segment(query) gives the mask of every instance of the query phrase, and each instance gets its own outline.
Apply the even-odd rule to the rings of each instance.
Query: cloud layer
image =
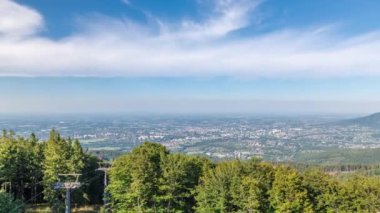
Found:
[[[242,0],[214,0],[212,9],[202,21],[182,20],[175,22],[165,22],[154,16],[149,16],[150,24],[142,24],[131,19],[117,19],[100,15],[81,19],[77,23],[82,30],[59,40],[54,40],[40,35],[39,31],[44,27],[44,19],[37,11],[9,0],[1,0],[0,5],[0,76],[187,76],[282,77],[367,76],[380,76],[380,32],[372,32],[350,37],[342,36],[331,26],[312,27],[305,29],[285,29],[254,36],[229,36],[234,32],[251,25],[250,21],[259,8],[260,1]]]

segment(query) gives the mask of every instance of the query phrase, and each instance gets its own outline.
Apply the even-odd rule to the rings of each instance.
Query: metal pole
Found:
[[[104,180],[104,185],[106,188],[107,184],[107,171],[105,171]]]
[[[65,202],[66,208],[65,213],[71,213],[71,201],[70,196],[71,192],[70,188],[67,188],[66,191],[66,198]]]
[[[106,191],[107,183],[108,185],[107,180],[107,168],[104,172],[104,191],[103,202],[105,203],[103,203],[105,207],[105,211],[108,212],[109,212],[108,209],[108,195]]]
[[[71,191],[80,187],[81,185],[82,184],[78,181],[81,174],[58,174],[58,176],[71,177],[69,176],[74,177],[76,178],[75,182],[56,182],[53,186],[53,188],[57,190],[61,189],[65,189],[66,190],[65,207],[65,213],[71,213]]]
[[[103,203],[105,210],[105,212],[111,212],[108,209],[108,200],[109,202],[107,191],[106,193],[106,188],[108,184],[107,175],[107,173],[111,165],[111,164],[103,162],[98,162],[99,164],[99,168],[95,170],[104,172],[104,186],[103,199]]]

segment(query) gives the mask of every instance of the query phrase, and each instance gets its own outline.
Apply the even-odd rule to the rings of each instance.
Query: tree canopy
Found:
[[[249,160],[229,160],[214,162],[205,157],[176,153],[172,153],[159,143],[145,142],[115,160],[109,172],[109,184],[106,191],[110,198],[110,206],[113,212],[174,212],[178,213],[205,212],[229,213],[237,212],[378,212],[380,208],[380,180],[379,176],[357,173],[350,173],[342,177],[327,173],[318,167],[300,168],[287,164],[276,164],[253,158]],[[60,178],[60,173],[80,173],[82,186],[73,192],[73,204],[101,204],[103,189],[103,173],[96,171],[99,160],[85,151],[77,140],[62,137],[58,132],[53,130],[47,141],[39,141],[34,134],[27,138],[18,137],[12,132],[4,131],[0,139],[0,213],[9,211],[22,212],[26,204],[48,202],[54,211],[59,212],[63,206],[64,192],[51,188]]]
[[[110,183],[108,190],[112,197],[111,201],[114,212],[250,212],[376,212],[380,209],[379,178],[375,176],[368,176],[357,174],[350,175],[343,179],[337,176],[330,175],[317,168],[311,168],[304,170],[298,170],[292,165],[267,163],[255,158],[248,160],[229,160],[216,163],[205,158],[176,153],[170,153],[162,145],[146,142],[115,161],[111,170]]]
[[[14,133],[4,131],[0,139],[0,184],[4,194],[11,197],[17,198],[17,202],[38,203],[49,202],[53,209],[58,211],[63,205],[64,191],[53,189],[53,185],[59,181],[59,174],[68,173],[78,173],[82,174],[81,182],[85,183],[84,186],[74,192],[73,202],[78,204],[91,203],[101,203],[100,196],[89,196],[90,192],[102,193],[93,189],[96,188],[102,188],[102,182],[95,181],[101,179],[101,174],[95,172],[98,160],[84,152],[78,140],[73,140],[69,138],[63,138],[57,131],[52,130],[48,141],[39,141],[33,133],[29,138],[16,137]],[[98,186],[93,184],[98,182]],[[0,209],[4,208],[1,205]]]

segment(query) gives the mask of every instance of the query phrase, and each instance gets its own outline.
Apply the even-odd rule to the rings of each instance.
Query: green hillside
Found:
[[[355,125],[369,127],[377,129],[380,129],[380,113],[376,113],[366,116],[353,119],[346,120],[338,123],[341,125]]]
[[[303,153],[296,155],[296,162],[308,164],[313,164],[329,166],[332,165],[346,165],[351,164],[349,165],[371,164],[369,165],[376,164],[380,164],[380,147],[375,149],[334,149],[316,153]]]

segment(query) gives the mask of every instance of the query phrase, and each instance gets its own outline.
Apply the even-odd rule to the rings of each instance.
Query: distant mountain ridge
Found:
[[[341,122],[341,124],[346,125],[356,125],[370,127],[375,128],[379,128],[380,130],[380,112],[376,113],[366,116],[353,119],[345,120]]]

